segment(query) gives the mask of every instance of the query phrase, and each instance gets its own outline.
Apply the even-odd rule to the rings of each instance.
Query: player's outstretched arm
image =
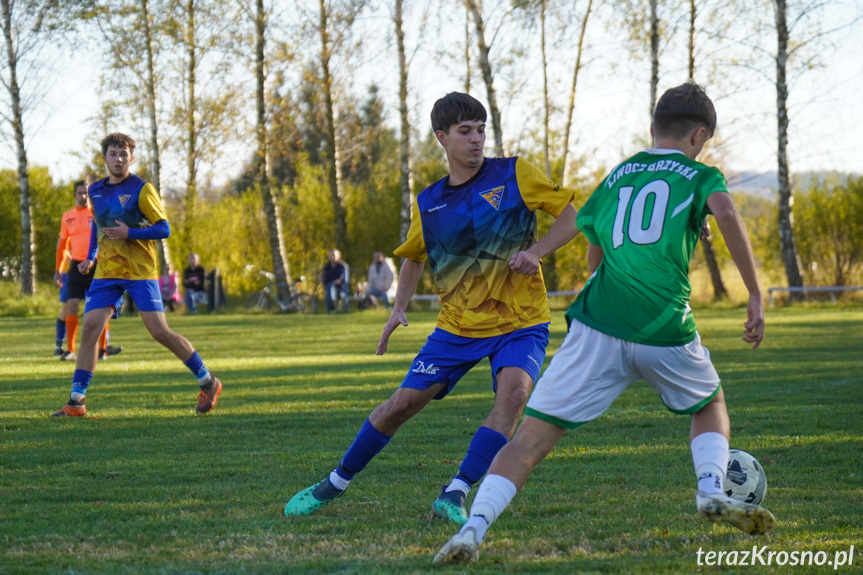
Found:
[[[758,348],[764,336],[765,325],[763,299],[761,288],[758,278],[754,257],[746,228],[734,205],[731,195],[723,192],[718,192],[710,195],[707,200],[707,204],[717,223],[734,262],[749,293],[749,300],[747,308],[747,321],[744,325],[743,341],[753,344],[752,349]]]
[[[577,215],[576,209],[569,203],[554,222],[545,236],[527,250],[517,252],[508,263],[513,271],[526,275],[534,275],[539,269],[540,259],[552,253],[573,239],[580,232],[575,224]]]
[[[408,322],[405,313],[408,304],[415,291],[423,272],[424,262],[405,259],[400,271],[396,295],[391,315],[385,326],[377,348],[376,355],[383,355],[387,349],[389,337],[399,325],[407,326]]]

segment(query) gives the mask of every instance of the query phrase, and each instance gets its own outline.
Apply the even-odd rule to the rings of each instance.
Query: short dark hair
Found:
[[[456,92],[451,92],[436,101],[431,112],[431,123],[434,131],[443,131],[448,134],[450,127],[463,121],[477,121],[486,122],[487,114],[485,107],[476,99],[466,93]]]
[[[120,148],[129,148],[130,153],[134,153],[136,143],[134,139],[127,135],[119,132],[115,132],[107,135],[101,141],[101,149],[103,157],[107,155],[107,150],[109,146],[114,146]]]
[[[693,129],[699,126],[704,126],[712,137],[717,124],[717,119],[714,105],[701,86],[691,80],[681,85],[667,90],[661,97],[656,105],[653,116],[654,135],[679,138],[686,136]]]
[[[86,190],[87,187],[88,189],[88,183],[84,180],[80,180],[73,183],[73,193],[76,193],[79,186],[84,186]]]

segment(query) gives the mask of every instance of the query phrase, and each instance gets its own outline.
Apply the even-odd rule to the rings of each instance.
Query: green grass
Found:
[[[701,520],[694,511],[694,478],[688,446],[688,418],[670,414],[646,385],[631,387],[602,418],[567,435],[493,527],[476,566],[434,568],[430,558],[455,530],[452,526],[428,520],[428,506],[457,467],[472,434],[490,408],[488,364],[471,371],[446,401],[435,402],[406,425],[339,501],[310,517],[288,520],[281,513],[287,499],[331,470],[372,408],[391,395],[434,323],[433,313],[410,314],[411,326],[397,330],[385,357],[373,355],[386,316],[375,311],[341,316],[168,316],[172,328],[187,336],[226,386],[217,409],[205,417],[194,416],[196,384],[183,365],[147,336],[138,318],[125,317],[112,323],[114,343],[127,346],[123,354],[100,363],[88,396],[88,410],[99,417],[58,421],[47,416],[66,401],[73,366],[53,358],[53,318],[0,318],[0,573],[730,573],[784,573],[792,567],[698,567],[695,552],[747,550],[755,544],[777,551],[841,551],[855,545],[854,572],[863,561],[863,421],[860,414],[863,403],[863,311],[856,307],[770,309],[766,343],[754,353],[740,340],[743,309],[699,310],[697,316],[702,335],[723,380],[732,421],[732,446],[754,453],[765,463],[768,480],[767,505],[781,521],[772,535],[756,538]],[[555,312],[550,352],[563,340],[562,313]],[[793,573],[825,573],[833,567],[793,567]]]

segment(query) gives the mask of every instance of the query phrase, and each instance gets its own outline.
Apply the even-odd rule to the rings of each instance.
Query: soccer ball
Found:
[[[758,505],[763,501],[767,486],[764,470],[755,457],[741,450],[731,449],[729,453],[729,461],[723,487],[725,494],[733,499]]]

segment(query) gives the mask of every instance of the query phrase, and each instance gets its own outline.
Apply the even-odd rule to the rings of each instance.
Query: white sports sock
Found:
[[[722,434],[715,432],[705,432],[695,437],[690,444],[696,477],[698,481],[698,490],[707,493],[721,493],[729,458],[729,442]]]
[[[73,401],[78,402],[79,402],[85,399],[85,395],[78,392],[71,392],[70,397]]]
[[[447,492],[456,491],[460,491],[466,495],[470,492],[471,486],[464,481],[455,477],[445,490]]]
[[[350,480],[345,479],[338,475],[336,471],[332,471],[329,476],[329,480],[336,489],[343,491],[349,486]]]
[[[506,508],[517,493],[516,485],[504,476],[489,474],[482,482],[471,506],[469,519],[462,529],[470,527],[476,530],[478,542],[482,542],[489,527]]]

